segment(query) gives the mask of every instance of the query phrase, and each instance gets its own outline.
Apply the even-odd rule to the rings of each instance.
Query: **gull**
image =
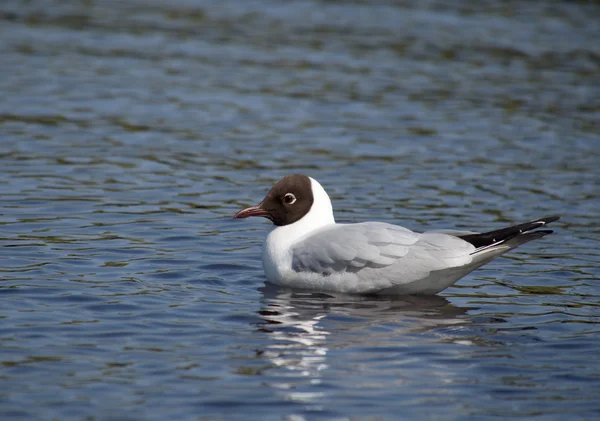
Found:
[[[512,249],[553,232],[537,229],[559,219],[559,216],[551,216],[505,228],[482,233],[452,230],[434,230],[420,233],[400,226],[381,222],[367,222],[344,224],[335,222],[331,200],[319,182],[305,175],[296,174],[285,177],[274,185],[259,205],[240,210],[232,218],[265,217],[276,226],[267,237],[263,248],[262,263],[267,280],[278,285],[321,292],[335,292],[363,294],[407,295],[411,294],[434,295],[451,286],[467,274]]]

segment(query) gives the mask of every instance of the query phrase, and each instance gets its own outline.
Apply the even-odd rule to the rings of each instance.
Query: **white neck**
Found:
[[[289,249],[293,244],[315,231],[325,226],[335,223],[331,201],[329,197],[321,185],[315,179],[310,178],[313,197],[313,203],[308,213],[299,220],[291,224],[275,228],[268,236],[263,251],[263,264],[268,278],[273,279],[280,277],[277,269],[291,266],[291,258],[289,254]]]

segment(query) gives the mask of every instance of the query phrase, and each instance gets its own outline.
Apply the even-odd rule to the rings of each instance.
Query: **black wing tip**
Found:
[[[531,221],[531,223],[542,223],[545,225],[556,221],[561,219],[561,216],[559,215],[554,215],[550,216]]]
[[[458,237],[462,239],[479,249],[485,247],[485,248],[508,241],[516,237],[527,235],[530,239],[542,237],[553,232],[552,230],[540,230],[540,228],[550,223],[560,219],[560,215],[554,215],[502,229],[487,232],[479,234],[471,234]],[[535,233],[537,235],[531,235]]]

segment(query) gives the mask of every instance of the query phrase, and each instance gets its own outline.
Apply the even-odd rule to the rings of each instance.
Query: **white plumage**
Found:
[[[320,291],[332,291],[352,293],[419,294],[435,294],[454,284],[460,278],[496,257],[519,245],[547,234],[552,231],[530,231],[559,218],[554,217],[480,235],[469,231],[440,230],[418,233],[402,227],[382,222],[368,222],[352,224],[335,224],[331,202],[326,192],[316,180],[308,177],[313,201],[307,207],[308,211],[292,222],[286,223],[285,215],[274,215],[279,212],[292,212],[294,204],[279,203],[277,198],[291,192],[301,200],[308,200],[300,187],[295,186],[293,177],[306,177],[297,175],[285,178],[271,190],[261,205],[238,212],[235,217],[265,216],[274,221],[284,221],[271,232],[267,238],[263,252],[263,265],[268,280],[280,285]],[[495,232],[499,238],[492,238]]]

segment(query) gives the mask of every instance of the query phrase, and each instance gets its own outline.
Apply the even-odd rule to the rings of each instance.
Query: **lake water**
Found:
[[[0,418],[4,420],[301,420],[486,419],[587,420],[600,419],[600,222],[600,3],[559,1],[498,2],[310,1],[115,1],[3,0],[0,5],[0,319]],[[276,180],[297,171],[317,178],[331,194],[338,222],[380,220],[418,229],[456,228],[483,230],[561,213],[553,235],[526,245],[471,274],[436,297],[372,298],[282,290],[266,284],[259,257],[269,221],[230,219],[239,208],[257,203]]]

